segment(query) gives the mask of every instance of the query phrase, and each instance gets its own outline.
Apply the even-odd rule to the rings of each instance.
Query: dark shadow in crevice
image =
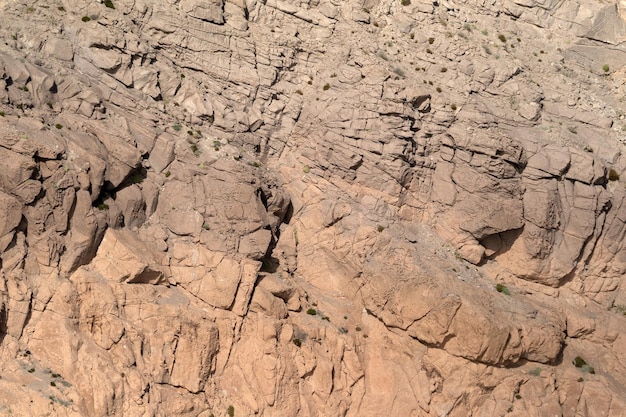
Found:
[[[489,256],[485,256],[481,264],[481,265],[490,260],[496,260],[499,256],[504,254],[510,250],[513,245],[521,235],[524,229],[523,225],[520,229],[514,229],[490,235],[480,240],[479,243],[488,251],[493,251],[493,254]]]
[[[8,313],[5,306],[4,305],[0,311],[0,343],[1,345],[7,333],[7,327]]]

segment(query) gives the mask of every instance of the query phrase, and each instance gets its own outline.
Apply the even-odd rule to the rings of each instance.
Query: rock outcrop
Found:
[[[53,2],[0,0],[0,224],[0,414],[23,416],[348,416],[619,416],[626,413],[626,280],[626,193],[624,185],[626,22],[623,2],[449,1],[206,1],[86,0]]]

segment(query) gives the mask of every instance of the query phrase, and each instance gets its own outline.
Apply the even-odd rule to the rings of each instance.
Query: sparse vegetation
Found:
[[[444,73],[448,71],[449,70],[445,67],[442,67],[440,70],[440,72]]]
[[[568,126],[567,129],[570,133],[575,134],[577,134],[577,128],[574,126]]]
[[[299,89],[294,92],[299,95],[303,95],[303,94],[302,90]]]
[[[522,397],[520,394],[516,394],[515,397],[515,399],[519,400],[523,398]]]
[[[0,111],[0,117],[5,117],[5,112]]]
[[[584,147],[584,151],[589,152],[587,153],[592,153],[594,152],[592,147],[591,147],[587,145]]]
[[[84,22],[88,22],[92,20],[91,19],[89,16],[83,16],[81,20]]]
[[[457,108],[456,104],[451,104],[451,106],[450,106],[452,110],[456,111],[457,109]]]
[[[610,68],[609,65],[605,64],[606,65],[603,65],[602,69],[605,73],[609,72]]]
[[[197,156],[199,155],[199,149],[197,145],[198,144],[192,143],[190,144],[190,148],[193,154]]]
[[[538,367],[533,369],[529,371],[528,370],[528,374],[534,376],[540,376],[541,372],[542,372],[542,368]]]
[[[439,87],[437,87],[436,90],[439,94],[440,93],[442,92],[442,89]]]
[[[435,41],[435,38],[433,37],[429,37],[428,39],[428,43],[432,45]]]
[[[356,326],[355,329],[358,333],[359,332],[362,330],[359,326]]]
[[[486,29],[482,29],[484,30],[481,30],[481,33],[486,36],[488,35],[488,31]]]
[[[301,339],[300,339],[296,337],[297,338],[293,338],[292,341],[297,347],[301,347],[302,343]]]
[[[324,84],[323,89],[325,91],[326,91],[330,89],[330,85],[331,84],[328,83]]]
[[[595,369],[591,366],[580,356],[576,356],[572,362],[573,365],[577,368],[581,369],[581,371],[590,373],[591,374],[595,374]]]
[[[506,35],[500,34],[499,33],[498,38],[501,42],[506,43],[507,41],[506,37],[504,36]]]
[[[620,177],[616,170],[612,168],[609,170],[608,177],[609,181],[617,181],[621,178]]]
[[[316,314],[317,316],[317,310],[313,309],[314,308],[309,308],[308,310],[307,308],[306,314],[315,316]]]
[[[181,125],[177,123],[178,124],[173,125],[172,128],[176,131],[178,132],[179,131],[183,128],[182,127]]]
[[[409,0],[401,0],[401,4],[404,6],[409,6],[411,3],[411,1]]]
[[[206,222],[204,222],[202,226],[203,229],[208,231],[209,229],[210,231],[210,225]]]
[[[104,203],[99,203],[101,204],[98,204],[97,208],[102,211],[103,210],[108,210],[109,208],[109,206],[108,205]]]
[[[108,8],[115,9],[115,7],[112,1],[113,0],[104,0],[104,5]]]
[[[170,171],[166,171],[164,174],[166,178],[167,178],[171,176],[171,172]]]
[[[625,316],[626,316],[626,305],[619,304],[617,305],[613,305],[611,308],[615,310],[616,312],[620,313]]]
[[[57,10],[58,9],[60,11],[64,12],[67,10],[63,7],[65,6],[58,6]]]
[[[383,231],[384,229],[384,228],[382,225],[378,225],[377,228],[377,230],[379,233]]]
[[[227,409],[227,413],[229,417],[234,417],[234,412],[235,414],[234,407],[235,406],[229,405]]]
[[[63,127],[63,125],[58,123],[56,125],[55,123],[55,128],[58,129],[62,129]]]
[[[510,290],[504,285],[499,283],[499,284],[496,285],[496,291],[503,294],[508,295],[510,295]]]
[[[303,172],[305,173],[309,173],[310,171],[310,169],[308,165],[304,165],[303,168]]]

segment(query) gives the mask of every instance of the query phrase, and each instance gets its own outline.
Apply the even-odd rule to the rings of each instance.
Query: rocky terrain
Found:
[[[626,416],[626,157],[626,2],[603,0],[434,0],[164,0],[0,0],[0,416],[214,416],[314,417],[425,416]]]

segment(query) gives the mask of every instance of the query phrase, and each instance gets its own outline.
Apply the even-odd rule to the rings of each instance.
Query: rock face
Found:
[[[421,0],[286,2],[112,0],[60,2],[0,0],[0,267],[0,414],[22,416],[379,416],[626,416],[626,246],[626,194],[624,183],[626,24],[623,2],[582,1],[430,2]]]

